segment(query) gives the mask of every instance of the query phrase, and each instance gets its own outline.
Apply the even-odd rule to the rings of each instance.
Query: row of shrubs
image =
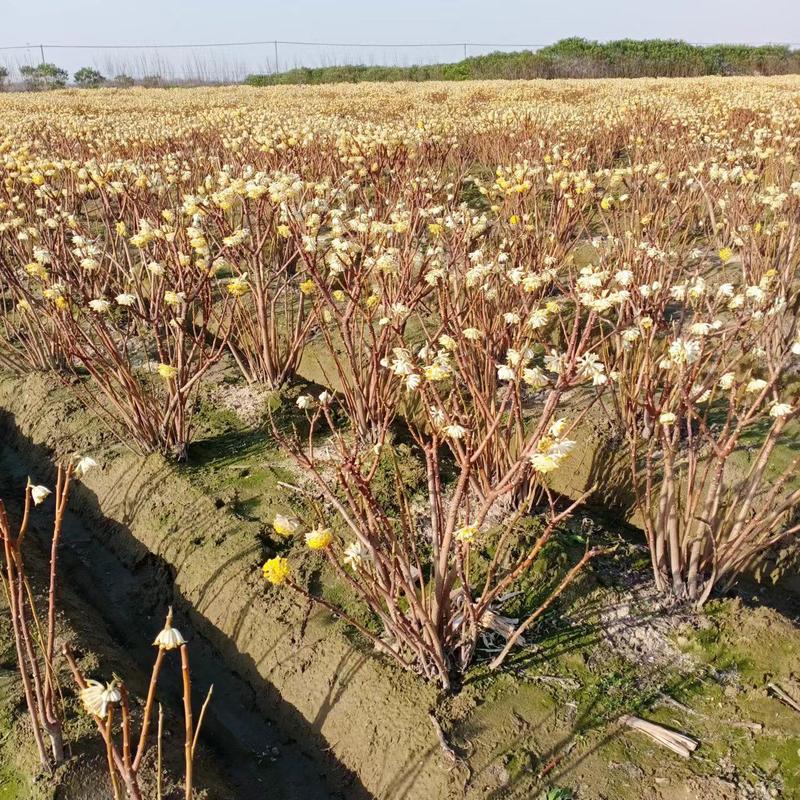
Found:
[[[603,43],[576,37],[562,40],[537,51],[498,52],[466,58],[454,63],[401,67],[356,65],[313,68],[303,67],[275,74],[256,74],[246,77],[245,83],[256,86],[284,84],[310,84],[375,81],[421,81],[436,80],[570,78],[603,77],[686,77],[708,75],[786,74],[800,72],[800,51],[781,45],[750,46],[746,45],[725,45],[699,46],[676,40],[640,40],[626,39]]]
[[[576,37],[565,39],[536,51],[498,52],[466,58],[458,62],[401,67],[353,65],[312,68],[302,67],[274,74],[251,74],[243,81],[249,85],[309,84],[370,82],[490,79],[536,79],[604,77],[686,77],[708,75],[774,75],[800,72],[800,51],[783,45],[721,45],[699,46],[676,40],[640,40],[626,39],[602,43]],[[20,67],[23,89],[38,91],[65,87],[69,80],[69,72],[52,63]],[[93,67],[83,67],[73,74],[74,85],[83,88],[96,88],[108,85],[126,88],[137,83],[144,86],[164,85],[160,76],[149,76],[137,81],[127,75],[119,75],[109,80]],[[0,90],[4,87],[9,75],[7,68],[0,64]]]
[[[66,87],[69,80],[69,75],[67,71],[53,63],[44,62],[37,65],[20,67],[19,71],[22,82],[22,88],[29,91],[39,91],[62,88]],[[80,88],[98,88],[102,86],[129,87],[137,83],[144,86],[161,86],[163,82],[161,76],[147,76],[137,81],[129,75],[122,74],[109,79],[96,69],[92,67],[83,67],[73,74],[73,83]],[[0,65],[0,91],[5,87],[9,76],[9,70],[4,66]]]

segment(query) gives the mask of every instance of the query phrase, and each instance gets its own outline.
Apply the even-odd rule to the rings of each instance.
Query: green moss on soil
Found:
[[[700,722],[707,732],[707,748],[711,757],[728,758],[735,764],[740,774],[750,780],[771,779],[781,785],[786,798],[800,798],[800,714],[780,702],[768,692],[767,684],[772,682],[800,700],[800,632],[788,619],[766,607],[747,607],[737,598],[710,602],[697,627],[684,627],[676,636],[679,646],[707,667],[703,690],[693,695],[693,707],[706,717]],[[745,726],[762,725],[764,730],[757,732]]]
[[[19,693],[16,686],[18,676],[9,670],[4,669],[0,675],[0,800],[28,800],[32,795],[32,788],[18,760],[19,752],[16,740],[14,708],[19,702]]]

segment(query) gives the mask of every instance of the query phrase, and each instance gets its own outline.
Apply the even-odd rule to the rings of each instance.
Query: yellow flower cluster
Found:
[[[261,569],[264,577],[269,583],[276,584],[281,584],[285,582],[291,573],[291,569],[288,561],[285,557],[276,556],[266,561]]]

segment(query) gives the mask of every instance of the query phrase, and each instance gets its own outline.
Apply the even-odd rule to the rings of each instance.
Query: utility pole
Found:
[[[277,74],[279,70],[278,51],[278,42],[276,39],[274,42],[274,47],[275,69],[275,73]]]
[[[468,58],[467,57],[467,43],[465,43],[463,44],[464,54],[464,59]]]
[[[44,53],[43,44],[40,44],[41,63],[44,64],[45,62],[45,57]]]

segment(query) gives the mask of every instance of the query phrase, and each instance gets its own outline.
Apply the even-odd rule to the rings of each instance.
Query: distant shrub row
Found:
[[[455,63],[402,67],[358,65],[295,69],[275,74],[252,74],[245,79],[246,84],[255,86],[376,81],[450,81],[476,79],[535,79],[607,77],[686,77],[708,75],[774,75],[800,72],[800,52],[781,45],[752,46],[742,45],[699,46],[676,40],[638,40],[626,39],[603,43],[576,37],[562,40],[537,51],[498,52],[467,58]]]
[[[69,75],[67,71],[53,63],[43,62],[37,65],[28,65],[18,68],[21,81],[16,87],[28,91],[41,91],[64,88],[68,85]],[[110,86],[120,88],[126,88],[134,85],[138,82],[131,76],[122,73],[109,80],[93,67],[83,67],[74,73],[73,79],[74,85],[80,88],[99,88],[103,86]],[[163,79],[156,74],[139,79],[138,84],[148,88],[164,85]],[[7,67],[0,65],[0,92],[4,89],[9,76],[9,71]]]

